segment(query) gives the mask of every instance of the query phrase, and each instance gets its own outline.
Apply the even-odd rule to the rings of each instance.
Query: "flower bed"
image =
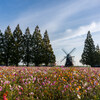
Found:
[[[100,69],[98,68],[70,68],[72,67],[68,68],[48,67],[8,67],[0,67],[0,100],[22,100],[62,100],[79,100],[77,99],[86,100],[92,100],[90,99],[96,100],[100,100]]]

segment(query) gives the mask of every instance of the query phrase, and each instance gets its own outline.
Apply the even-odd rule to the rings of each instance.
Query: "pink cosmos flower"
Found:
[[[47,77],[44,78],[47,79]]]
[[[0,85],[0,91],[2,91],[2,87]]]
[[[61,66],[62,69],[64,66]]]
[[[7,96],[3,96],[3,100],[9,100],[5,97]]]
[[[18,93],[21,95],[21,92]]]
[[[22,86],[21,89],[22,90],[23,90]]]
[[[4,84],[9,84],[11,82],[9,81],[5,81]]]
[[[34,77],[33,79],[35,82],[36,78],[36,77]]]

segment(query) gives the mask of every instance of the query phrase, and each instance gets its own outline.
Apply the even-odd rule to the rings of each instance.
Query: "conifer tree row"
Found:
[[[12,34],[11,29],[9,25],[3,34],[0,29],[0,65],[4,65],[8,66],[13,65],[18,66],[19,62],[22,62],[28,66],[31,64],[34,64],[35,66],[39,66],[39,65],[44,63],[46,66],[51,63],[55,63],[55,57],[52,47],[50,43],[49,37],[47,31],[45,31],[44,36],[43,38],[42,38],[39,27],[37,26],[36,25],[35,31],[31,35],[29,28],[26,29],[24,35],[22,32],[20,28],[19,24],[18,24]]]

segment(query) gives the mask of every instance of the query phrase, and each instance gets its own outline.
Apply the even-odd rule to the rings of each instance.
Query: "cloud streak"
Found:
[[[82,26],[75,30],[69,29],[68,29],[63,33],[65,34],[66,33],[70,33],[70,36],[65,36],[67,37],[62,38],[52,41],[52,43],[58,42],[56,43],[60,42],[70,39],[75,38],[79,36],[81,36],[87,34],[87,33],[90,29],[91,32],[99,32],[100,30],[100,22],[95,23],[97,22],[92,22],[92,23],[88,25]]]
[[[24,31],[26,27],[29,26],[31,31],[32,31],[34,26],[38,24],[40,27],[43,33],[43,30],[47,29],[51,35],[59,31],[60,27],[64,25],[64,21],[68,19],[71,15],[72,16],[77,13],[90,8],[95,6],[95,4],[96,2],[96,6],[98,4],[98,0],[95,0],[95,2],[94,1],[91,2],[91,6],[90,4],[89,6],[90,0],[76,0],[68,4],[67,2],[61,3],[63,4],[55,5],[55,7],[47,8],[48,9],[43,9],[39,11],[36,10],[36,11],[32,9],[36,9],[34,8],[30,8],[33,10],[30,10],[30,9],[24,12],[16,19],[11,23],[11,26],[15,26],[14,27],[18,24],[20,24]]]

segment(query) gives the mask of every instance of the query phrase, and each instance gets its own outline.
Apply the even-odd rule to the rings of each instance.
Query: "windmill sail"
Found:
[[[68,54],[71,54],[75,49],[74,47],[71,52]]]
[[[65,57],[60,61],[62,62],[66,57]]]
[[[65,54],[68,55],[64,49],[62,49]]]

